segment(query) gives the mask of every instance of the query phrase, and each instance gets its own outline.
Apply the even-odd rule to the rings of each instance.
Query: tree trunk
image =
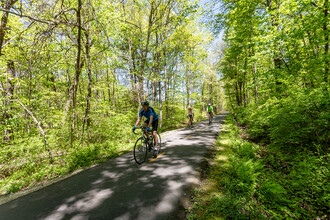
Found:
[[[324,5],[324,22],[323,27],[324,35],[325,45],[324,54],[325,64],[324,81],[327,82],[328,82],[329,66],[330,65],[329,58],[329,34],[327,26],[328,24],[328,15],[329,5],[328,0],[325,0]]]
[[[143,79],[145,71],[145,67],[147,58],[147,56],[149,49],[149,43],[152,29],[153,23],[153,19],[155,11],[154,2],[155,1],[151,1],[151,5],[150,10],[148,21],[148,27],[147,38],[145,46],[141,51],[142,51],[141,64],[141,69],[139,77],[139,91],[140,103],[143,98],[144,101],[145,97],[143,95]]]
[[[240,94],[239,85],[240,87],[240,80],[239,78],[237,68],[238,70],[237,64],[238,66],[237,62],[237,58],[235,58],[235,66],[234,72],[235,76],[234,74],[235,79],[234,77],[235,82],[234,84],[236,99],[238,107],[239,106],[241,105]]]
[[[87,132],[90,126],[90,119],[89,115],[91,106],[90,101],[91,103],[92,89],[91,87],[92,83],[91,65],[90,58],[90,53],[91,45],[90,41],[89,28],[85,33],[86,39],[86,43],[85,47],[86,53],[86,58],[88,77],[88,81],[87,92],[86,103],[85,116],[83,121],[82,136],[82,140],[84,137],[85,124],[87,125],[86,128]]]
[[[254,65],[254,76],[255,90],[255,103],[258,103],[258,86],[257,71],[257,67],[255,62]]]
[[[188,108],[190,104],[190,85],[191,81],[190,83],[191,68],[190,61],[188,61],[188,65],[187,76],[186,82],[187,96],[187,106],[186,104],[187,108]]]
[[[82,48],[81,39],[82,31],[81,20],[81,16],[82,0],[78,0],[78,8],[76,14],[77,22],[78,26],[77,45],[77,55],[75,69],[75,73],[73,89],[72,104],[72,116],[71,135],[71,146],[73,143],[76,124],[76,109],[77,95],[79,80],[83,63],[81,61],[81,52]]]
[[[162,94],[161,89],[162,91],[161,85],[161,81],[158,82],[159,94],[159,126],[161,129],[162,125],[162,120],[163,116],[162,107]]]
[[[153,105],[157,104],[156,103],[157,89],[157,82],[155,81],[152,82],[153,98],[152,96]]]
[[[6,121],[12,117],[11,112],[10,114],[11,107],[8,108],[10,109],[6,109],[6,106],[10,106],[13,99],[15,87],[14,83],[11,81],[14,80],[16,76],[14,62],[10,60],[8,61],[7,62],[7,72],[9,73],[10,77],[11,78],[7,78],[7,86],[6,93],[8,97],[9,95],[9,100],[5,100],[4,103],[5,109],[3,112],[3,116],[6,126],[7,124],[7,122]],[[11,141],[12,139],[12,138],[11,134],[13,133],[12,129],[6,129],[4,132],[4,140],[7,141]]]
[[[166,55],[166,46],[164,49],[164,86],[165,98],[166,114],[166,119],[168,119],[169,115],[168,100],[168,85],[167,78],[168,78],[167,74],[167,70]]]
[[[112,108],[114,115],[116,111],[116,102],[115,93],[116,77],[116,69],[114,69],[113,76],[112,92],[112,104],[113,110]]]
[[[276,71],[275,74],[275,89],[276,93],[279,93],[280,91],[280,84],[281,84],[279,80],[279,71],[281,68],[281,62],[279,48],[279,43],[276,43],[275,45],[273,57],[274,66]],[[271,26],[274,28],[279,29],[278,20],[278,13],[277,11],[274,15],[273,11],[277,8],[272,7],[272,0],[267,0],[267,4],[268,8],[271,13]]]
[[[2,53],[2,47],[5,42],[5,41],[7,26],[9,18],[9,12],[12,7],[18,0],[6,0],[0,2],[3,4],[3,8],[6,10],[2,15],[0,29],[0,58],[3,54]],[[7,61],[7,69],[9,74],[12,79],[15,77],[15,70],[14,63],[12,60],[8,60],[10,61]],[[7,79],[7,82],[8,86],[7,91],[8,93],[13,95],[14,93],[14,88],[15,90],[14,84],[12,84],[10,79]],[[6,125],[8,119],[12,117],[10,113],[7,112],[6,108],[4,108],[3,113],[3,117]],[[11,140],[11,137],[8,135],[12,133],[12,130],[5,130],[4,133],[4,140],[9,141]],[[4,100],[4,105],[5,107],[10,104],[10,101],[9,101]],[[11,98],[9,97],[9,99],[13,99]]]
[[[172,85],[173,83],[172,87],[173,89],[172,94],[172,99],[174,104],[176,100],[175,101],[176,89],[176,78],[174,75],[173,80]],[[173,105],[172,110],[173,114],[175,110],[174,105],[173,104],[172,107]],[[176,73],[177,71],[178,61],[177,63],[176,61]]]
[[[1,1],[2,5],[3,3],[3,7],[6,11],[1,13],[4,13],[2,14],[0,30],[0,56],[2,56],[2,45],[4,44],[5,40],[6,33],[8,21],[9,12],[12,7],[18,0],[4,0],[6,1]]]

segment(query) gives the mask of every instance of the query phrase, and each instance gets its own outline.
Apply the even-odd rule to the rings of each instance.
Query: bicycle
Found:
[[[146,128],[142,126],[142,127],[136,129],[141,129],[142,133],[141,137],[136,141],[134,148],[134,158],[136,162],[136,163],[140,165],[144,163],[147,157],[148,153],[152,151],[153,153],[155,142],[154,144],[154,139],[153,135],[146,131]],[[159,134],[157,132],[157,146],[158,154],[160,153],[161,149],[161,138]],[[133,133],[137,135],[139,135],[134,131]]]
[[[212,123],[213,117],[212,113],[209,113],[209,125]]]
[[[193,115],[188,115],[189,119],[188,125],[190,129],[191,128],[193,124],[193,119],[192,121]]]

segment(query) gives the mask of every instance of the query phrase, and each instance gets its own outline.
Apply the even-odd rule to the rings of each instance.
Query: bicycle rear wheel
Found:
[[[134,148],[134,158],[137,164],[143,164],[147,156],[147,144],[144,138],[142,137],[140,137],[136,142]]]

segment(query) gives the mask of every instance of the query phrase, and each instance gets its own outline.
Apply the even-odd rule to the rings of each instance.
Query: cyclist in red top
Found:
[[[193,111],[191,107],[189,107],[188,110],[188,117],[190,118],[191,122],[191,124],[190,124],[190,120],[189,122],[189,126],[190,125],[193,125],[192,124],[192,123],[194,115]]]

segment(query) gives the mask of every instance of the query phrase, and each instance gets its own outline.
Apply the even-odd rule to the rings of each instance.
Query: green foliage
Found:
[[[255,159],[255,153],[257,150],[252,143],[246,142],[235,141],[231,146],[232,146],[231,148],[232,152],[236,154],[239,158],[250,159]]]
[[[325,90],[317,89],[307,93],[298,92],[294,93],[293,92],[287,97],[280,100],[276,99],[269,99],[263,104],[258,106],[252,105],[245,108],[238,108],[237,115],[244,124],[249,127],[250,138],[254,140],[264,140],[265,142],[284,149],[292,151],[300,151],[305,149],[323,154],[326,152],[327,148],[330,126],[329,128],[330,115],[329,111],[330,107],[329,94]]]
[[[294,156],[288,155],[280,155],[275,156],[276,166],[272,158],[268,157],[264,159],[264,163],[268,164],[268,168],[267,172],[261,175],[259,182],[260,186],[257,191],[257,197],[266,212],[270,215],[276,217],[285,217],[306,218],[310,219],[316,216],[322,216],[327,212],[329,192],[330,189],[327,183],[329,180],[329,164],[324,156],[320,158],[314,155],[302,154]]]
[[[330,187],[328,183],[330,179],[329,167],[329,154],[322,155],[307,151],[298,152],[297,150],[292,153],[284,148],[275,147],[275,145],[268,147],[258,147],[254,144],[242,140],[232,116],[228,115],[218,140],[217,145],[218,150],[211,168],[207,181],[200,185],[207,184],[206,190],[199,189],[194,199],[194,204],[189,211],[188,219],[214,219],[218,218],[231,219],[310,219],[318,218],[327,219],[327,215],[329,204]],[[277,109],[273,106],[268,106],[268,109]],[[246,112],[242,111],[241,116]]]
[[[136,121],[136,117],[133,115],[120,115],[103,119],[96,123],[93,129],[86,131],[87,135],[85,140],[78,139],[74,142],[72,147],[70,147],[69,135],[67,135],[68,129],[56,130],[52,130],[48,135],[48,139],[51,146],[55,146],[51,149],[55,160],[53,164],[49,164],[48,152],[43,146],[43,139],[34,135],[28,139],[20,139],[15,142],[15,147],[9,145],[5,147],[1,148],[0,158],[2,163],[0,168],[1,172],[0,178],[2,182],[0,190],[1,194],[13,193],[25,187],[56,177],[66,174],[80,168],[83,168],[102,161],[108,158],[116,156],[133,148],[132,142],[135,137],[131,132],[133,117]]]
[[[87,146],[89,147],[84,147],[79,149],[72,152],[70,156],[69,166],[69,170],[72,171],[76,170],[77,168],[81,168],[89,166],[98,159],[99,159],[100,153],[100,147],[96,146]]]
[[[329,114],[330,104],[329,93],[322,90],[314,90],[313,92],[307,93],[294,94],[284,99],[282,99],[280,104],[276,106],[273,112],[271,112],[270,135],[272,142],[272,144],[280,146],[290,145],[296,148],[307,147],[309,150],[316,151],[315,144],[319,144],[322,145],[322,153],[325,153],[328,140],[330,133],[329,134],[330,127],[329,123],[330,119],[330,112]]]

